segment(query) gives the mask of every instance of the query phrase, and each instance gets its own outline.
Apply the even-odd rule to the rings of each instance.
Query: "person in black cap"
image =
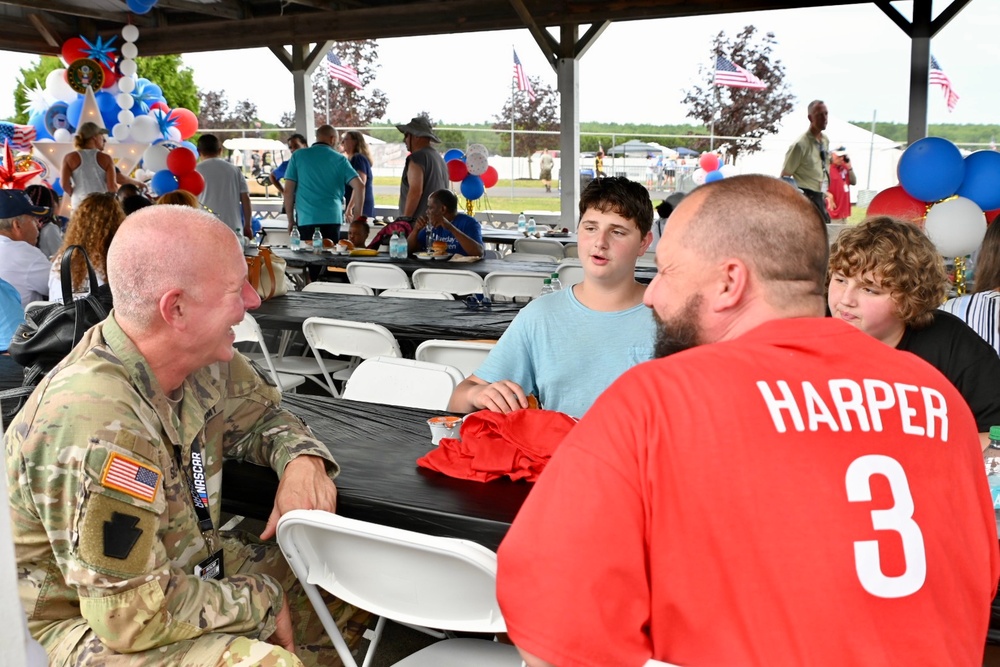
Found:
[[[0,190],[0,279],[5,280],[16,288],[21,297],[22,305],[48,299],[48,278],[51,266],[47,257],[36,246],[39,233],[38,218],[49,214],[50,208],[35,205],[22,190]]]
[[[424,116],[416,116],[406,125],[396,125],[397,129],[404,134],[404,142],[410,153],[405,162],[401,183],[398,210],[399,214],[398,218],[412,223],[426,212],[428,194],[449,187],[447,168],[442,156],[429,144],[440,143],[440,139],[434,134],[429,119]]]

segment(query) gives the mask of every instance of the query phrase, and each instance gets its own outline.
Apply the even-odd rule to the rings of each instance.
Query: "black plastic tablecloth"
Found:
[[[305,318],[316,316],[361,322],[372,322],[386,327],[395,337],[403,339],[499,339],[524,304],[498,303],[489,310],[469,310],[463,301],[451,301],[376,297],[306,292],[292,292],[265,302],[251,313],[263,328],[299,330]]]
[[[0,390],[11,389],[22,385],[24,378],[24,368],[18,364],[8,355],[0,355]]]
[[[338,513],[353,518],[430,534],[469,539],[495,551],[531,488],[531,484],[504,479],[488,483],[460,480],[418,467],[414,461],[432,448],[427,420],[438,412],[311,396],[286,395],[282,404],[303,419],[329,448],[343,470],[336,480],[338,490]],[[266,520],[272,509],[278,477],[268,468],[230,461],[226,463],[223,476],[223,509],[234,513]]]

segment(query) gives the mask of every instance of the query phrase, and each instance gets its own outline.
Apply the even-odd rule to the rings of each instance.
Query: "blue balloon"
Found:
[[[948,140],[936,137],[927,137],[917,141],[907,148],[901,157],[897,169],[899,181],[906,193],[918,200],[926,202],[936,202],[954,195],[962,183],[965,175],[965,164],[959,149]]]
[[[965,174],[964,179],[956,194],[969,199],[976,203],[984,212],[1000,208],[1000,153],[989,150],[982,150],[973,153],[965,158]]]
[[[483,196],[485,189],[482,179],[477,175],[469,175],[461,181],[460,190],[465,198],[469,200],[475,200]]]
[[[192,142],[186,140],[181,142],[181,146],[185,147],[192,151],[197,159],[199,156],[196,145]]]
[[[456,159],[464,161],[465,156],[463,152],[459,149],[454,148],[448,150],[444,155],[444,160],[446,163],[452,160]]]
[[[69,125],[73,128],[79,127],[80,122],[80,118],[82,114],[82,109],[84,102],[83,96],[78,96],[76,100],[68,104],[66,112],[66,118]]]
[[[33,113],[28,120],[28,124],[34,127],[36,131],[35,141],[46,139],[53,139],[47,128],[44,113]]]
[[[107,92],[97,92],[95,97],[105,128],[113,128],[118,122],[118,114],[120,110],[115,96]]]
[[[148,1],[150,0],[127,0],[128,9],[134,13],[139,14],[145,14],[149,12],[156,3],[156,0]]]
[[[725,177],[720,170],[714,170],[710,172],[707,172],[704,180],[706,184],[721,180]]]
[[[64,195],[64,190],[61,183],[61,179],[57,178],[52,185],[52,190],[56,192],[57,195],[61,197]]]
[[[179,184],[177,178],[167,169],[163,169],[155,173],[151,181],[151,188],[159,195],[163,195],[178,189]]]

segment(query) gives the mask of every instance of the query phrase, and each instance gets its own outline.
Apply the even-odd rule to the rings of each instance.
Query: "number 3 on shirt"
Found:
[[[890,509],[871,510],[872,523],[874,530],[893,530],[901,536],[905,568],[903,573],[897,576],[886,576],[881,569],[878,540],[854,542],[855,566],[861,586],[869,593],[879,598],[896,598],[908,596],[918,591],[923,585],[926,575],[926,562],[924,542],[919,526],[912,519],[914,508],[912,498],[904,470],[895,459],[882,455],[867,455],[854,460],[848,468],[845,481],[849,502],[871,502],[870,478],[874,475],[882,475],[888,480],[892,496],[896,503]]]

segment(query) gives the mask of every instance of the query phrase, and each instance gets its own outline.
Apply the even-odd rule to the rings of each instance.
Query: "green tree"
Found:
[[[378,46],[376,40],[336,42],[331,49],[340,59],[343,65],[354,68],[363,87],[359,89],[344,82],[328,77],[325,62],[320,64],[313,83],[314,116],[316,125],[330,124],[336,127],[365,127],[375,119],[383,117],[388,104],[388,97],[382,90],[370,88],[380,65],[378,61]]]
[[[229,104],[224,91],[209,90],[199,93],[199,106],[198,121],[200,129],[218,129],[228,127],[227,123],[229,119]]]
[[[183,66],[182,58],[178,55],[165,55],[161,56],[141,57],[136,58],[137,70],[137,77],[146,78],[160,87],[167,102],[171,108],[186,108],[197,115],[199,111],[199,92],[193,78],[193,71],[188,67]]]
[[[25,86],[31,89],[40,88],[44,89],[47,76],[52,71],[64,67],[63,62],[56,56],[42,56],[39,62],[30,67],[20,68],[18,80],[25,85],[16,85],[14,92],[14,98],[15,114],[11,121],[20,124],[26,124],[28,120],[28,114],[25,109],[28,98],[25,90]]]
[[[510,131],[512,110],[514,119],[514,155],[523,155],[529,158],[529,178],[531,178],[531,155],[542,148],[554,146],[557,142],[552,136],[541,134],[532,134],[531,131],[559,131],[559,96],[557,91],[536,77],[528,77],[537,97],[533,102],[525,92],[518,92],[506,101],[500,113],[494,117],[493,129]],[[501,155],[510,153],[509,142],[498,151]]]
[[[767,85],[765,90],[716,86],[714,82],[715,67],[699,66],[699,72],[702,82],[689,89],[683,101],[689,108],[687,116],[700,120],[707,126],[714,122],[714,135],[740,137],[745,141],[730,142],[726,158],[734,163],[740,154],[750,154],[762,150],[760,138],[776,132],[781,119],[791,111],[795,99],[785,81],[785,68],[779,59],[774,58],[775,35],[769,32],[761,38],[757,36],[757,30],[753,25],[745,27],[733,41],[721,30],[715,38],[712,48],[713,63],[719,55],[745,68]]]

